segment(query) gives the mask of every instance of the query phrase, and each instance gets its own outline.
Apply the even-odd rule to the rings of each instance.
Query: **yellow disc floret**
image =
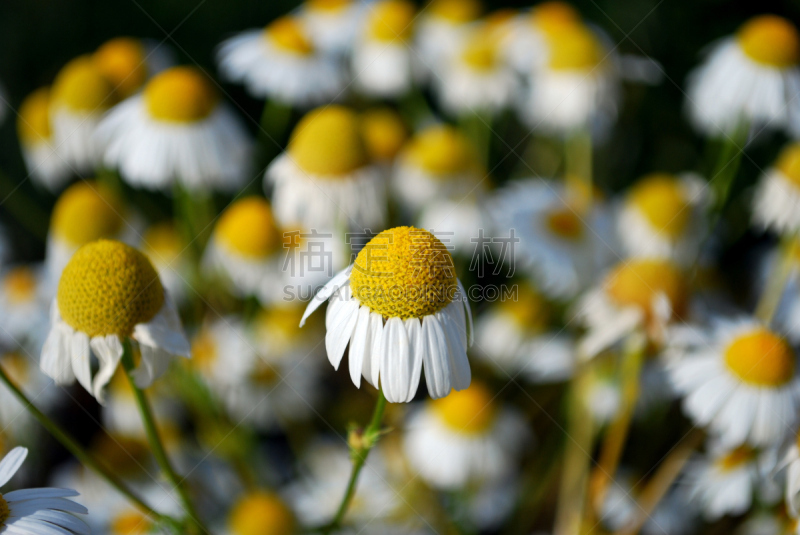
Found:
[[[206,76],[196,68],[181,66],[168,69],[155,76],[146,86],[144,90],[144,98],[149,114],[154,118],[162,121],[176,123],[189,123],[201,120],[210,115],[217,105],[218,101],[218,95]]]
[[[655,232],[673,240],[677,239],[682,236],[687,228],[691,215],[690,200],[680,179],[668,174],[651,174],[640,180],[630,191],[628,195],[628,201],[647,221]]]
[[[351,109],[336,104],[311,111],[295,127],[288,145],[288,153],[299,167],[306,172],[328,177],[347,174],[363,166],[368,159],[362,138],[359,118]]]
[[[215,230],[216,241],[233,252],[252,259],[264,258],[276,250],[281,242],[268,201],[263,198],[254,196],[239,200],[229,206],[221,215]]]
[[[545,215],[545,223],[548,230],[555,236],[559,238],[571,241],[581,239],[584,233],[584,223],[578,215],[575,209],[568,206],[564,206],[548,211]]]
[[[687,305],[688,292],[683,274],[670,261],[651,259],[635,259],[620,264],[612,270],[606,279],[605,286],[607,292],[613,301],[622,306],[637,306],[650,318],[653,312],[652,308],[656,297],[661,293],[667,298],[672,308],[672,317],[681,317]]]
[[[112,518],[109,528],[109,535],[144,535],[151,532],[154,526],[151,520],[147,516],[136,510],[128,509],[117,514]]]
[[[36,295],[37,281],[36,274],[28,267],[24,266],[21,266],[10,269],[6,274],[2,282],[2,286],[7,300],[12,304],[18,304],[28,302],[34,299]]]
[[[739,378],[746,383],[759,387],[776,387],[786,384],[793,378],[795,366],[795,355],[787,341],[776,334],[764,328],[759,328],[748,333],[736,337],[725,350],[725,362],[729,369]]]
[[[603,54],[601,45],[594,33],[583,24],[577,23],[564,26],[555,31],[548,34],[548,43],[550,47],[550,54],[549,67],[554,70],[561,71],[569,70],[588,71],[597,66],[603,58]]]
[[[118,37],[110,40],[103,44],[93,55],[93,59],[97,67],[111,84],[120,99],[130,96],[143,86],[148,74],[144,45],[139,40],[127,37]]]
[[[473,169],[476,165],[472,148],[467,138],[454,127],[447,125],[434,125],[413,136],[404,150],[407,159],[414,165],[433,175],[437,178],[444,178]]]
[[[493,396],[486,386],[481,383],[473,381],[469,388],[464,390],[451,392],[448,396],[430,401],[434,411],[452,431],[468,434],[479,434],[486,431],[495,420],[496,411],[493,401]]]
[[[477,0],[432,0],[428,5],[426,10],[434,16],[454,24],[462,24],[470,22],[477,19],[480,15],[482,11],[481,3]]]
[[[375,108],[366,111],[361,115],[362,135],[367,152],[371,160],[378,161],[390,161],[397,155],[408,137],[408,130],[405,123],[398,113],[388,108]]]
[[[93,182],[83,181],[70,186],[61,196],[56,203],[53,211],[50,228],[53,234],[61,240],[72,246],[80,246],[101,238],[112,238],[118,236],[124,223],[122,214],[124,209],[118,197],[109,189]]]
[[[149,322],[163,306],[164,292],[157,273],[146,256],[137,250],[123,243],[110,240],[100,240],[86,245],[77,251],[63,271],[57,290],[57,304],[63,320],[74,329],[91,337],[112,334],[122,337],[130,336],[136,324]]]
[[[413,3],[405,0],[382,0],[372,5],[367,23],[368,33],[370,38],[383,42],[404,41],[411,35],[416,8]]]
[[[228,527],[231,535],[290,535],[295,533],[296,523],[294,515],[277,494],[265,491],[255,491],[244,496],[233,506],[228,519]]]
[[[93,113],[101,113],[115,103],[112,85],[98,68],[91,56],[85,55],[74,59],[65,65],[55,78],[52,89],[52,101],[54,105],[62,106],[76,112]]]
[[[783,148],[774,167],[784,176],[791,181],[798,187],[800,187],[800,143],[792,143]]]
[[[17,129],[19,137],[23,144],[27,145],[31,145],[41,141],[50,140],[51,134],[50,115],[49,111],[50,103],[50,89],[45,87],[37,90],[30,94],[23,102],[20,107],[17,122]]]
[[[488,28],[484,27],[475,32],[465,47],[462,54],[462,59],[465,64],[474,70],[480,72],[485,72],[494,69],[498,64],[498,44],[496,38]]]
[[[547,34],[552,34],[557,32],[567,26],[575,24],[580,21],[580,16],[575,8],[571,5],[565,2],[555,1],[548,1],[537,5],[531,11],[531,21],[536,28]]]
[[[785,68],[797,64],[800,59],[800,36],[795,25],[785,18],[773,15],[762,15],[753,18],[746,22],[738,31],[737,38],[741,48],[747,56],[756,62],[770,67]]]
[[[142,238],[142,251],[155,263],[161,265],[170,265],[174,267],[184,250],[185,246],[184,241],[175,226],[170,223],[159,223],[153,225],[146,230]]]
[[[352,294],[361,304],[386,317],[421,318],[439,311],[451,302],[457,290],[457,281],[452,257],[441,241],[428,231],[411,227],[397,227],[380,233],[371,240],[357,256],[350,279]]]
[[[275,20],[266,26],[264,33],[265,38],[275,47],[286,52],[304,56],[313,53],[314,49],[313,44],[299,20],[290,16],[284,16]]]
[[[756,455],[756,451],[752,448],[745,445],[737,448],[723,455],[716,460],[716,464],[724,471],[728,471],[736,469],[749,462],[755,459]]]

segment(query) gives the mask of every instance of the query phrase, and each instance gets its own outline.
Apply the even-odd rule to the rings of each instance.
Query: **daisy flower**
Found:
[[[797,66],[800,55],[800,37],[794,24],[788,20],[774,15],[760,15],[750,19],[741,26],[735,35],[724,38],[712,46],[705,61],[688,76],[687,104],[690,117],[697,129],[708,135],[731,134],[741,125],[747,125],[752,129],[764,126],[788,131],[797,135],[800,131],[800,101],[795,97],[800,90],[800,71]]]
[[[681,265],[689,265],[696,260],[706,234],[706,213],[708,197],[705,184],[700,177],[689,173],[677,176],[664,173],[653,173],[642,178],[628,190],[621,204],[617,220],[617,230],[623,250],[628,256],[637,257],[663,258],[671,260]]]
[[[10,347],[33,341],[43,325],[47,325],[47,303],[51,296],[47,282],[47,276],[43,266],[39,265],[19,265],[0,270],[0,343]]]
[[[327,54],[339,55],[348,51],[351,47],[352,41],[363,14],[363,7],[361,3],[350,0],[306,0],[300,7],[297,13],[317,47]]]
[[[254,535],[258,534],[271,535],[290,535],[298,532],[297,521],[293,512],[279,495],[271,491],[259,490],[252,490],[237,499],[228,514],[226,529],[221,531],[226,535]]]
[[[582,296],[575,308],[576,317],[588,330],[578,345],[578,354],[584,358],[591,358],[635,332],[642,332],[647,335],[650,342],[659,345],[664,342],[666,328],[674,320],[685,317],[689,304],[689,294],[685,276],[675,264],[663,259],[635,258],[620,262],[605,274],[597,285]]]
[[[457,489],[471,482],[492,481],[507,475],[513,471],[528,437],[527,427],[522,417],[509,409],[496,406],[493,393],[480,383],[475,382],[469,388],[440,399],[426,401],[423,406],[409,416],[404,437],[403,447],[412,469],[434,487],[446,489]]]
[[[172,223],[168,222],[153,224],[144,231],[141,241],[141,250],[150,260],[158,272],[160,280],[168,294],[179,304],[185,301],[189,289],[187,281],[189,270],[189,261],[187,255],[187,246],[181,235]]]
[[[512,23],[509,36],[503,48],[503,52],[509,63],[518,71],[523,74],[529,74],[546,68],[550,56],[549,35],[558,32],[560,28],[580,22],[580,15],[574,7],[566,2],[556,1],[545,1],[535,6],[528,11],[517,16]]]
[[[54,193],[60,190],[68,181],[72,173],[70,166],[58,153],[51,126],[50,112],[51,104],[51,93],[49,87],[43,87],[35,91],[25,98],[19,109],[17,121],[17,130],[24,160],[30,176],[34,183]]]
[[[565,183],[541,179],[527,179],[512,182],[502,189],[489,201],[487,209],[497,236],[509,236],[511,229],[519,240],[514,249],[518,265],[531,275],[536,287],[549,297],[556,299],[569,299],[587,287],[599,271],[605,269],[614,257],[613,245],[613,234],[607,210],[602,202],[594,202],[589,213],[581,214],[573,194]]]
[[[224,41],[216,53],[221,74],[229,80],[244,83],[249,93],[257,97],[272,99],[288,106],[305,107],[321,104],[335,100],[342,92],[345,86],[344,71],[334,59],[323,55],[315,47],[309,34],[297,17],[285,16],[274,20],[264,28],[246,31]]]
[[[482,7],[479,0],[431,0],[422,10],[416,23],[415,42],[416,53],[420,66],[425,73],[434,74],[441,72],[443,65],[458,52],[468,38],[471,23],[477,20],[481,13]]]
[[[123,178],[131,184],[152,189],[169,189],[176,181],[187,188],[196,190],[215,189],[230,191],[238,189],[245,179],[251,143],[244,127],[229,107],[221,101],[210,80],[199,69],[182,66],[167,69],[153,77],[144,87],[142,92],[129,98],[113,108],[98,126],[96,139],[102,145],[103,161],[107,166],[118,168]]]
[[[354,231],[382,227],[387,216],[387,200],[383,178],[378,168],[369,163],[361,132],[360,122],[355,112],[343,106],[331,105],[311,111],[298,123],[291,135],[287,149],[272,162],[266,171],[264,185],[266,190],[271,190],[275,216],[280,225],[287,227],[297,225],[305,229],[329,229],[350,228]]]
[[[159,44],[154,46],[147,41],[128,37],[116,37],[107,41],[94,52],[92,59],[98,69],[111,84],[117,100],[121,100],[131,96],[143,87],[148,78],[171,65],[172,61],[171,55],[163,45]]]
[[[397,112],[387,107],[379,107],[366,110],[361,115],[361,131],[367,153],[370,160],[384,166],[391,165],[405,143],[409,135],[408,126]]]
[[[133,339],[141,356],[141,362],[131,375],[139,388],[145,388],[166,371],[174,356],[189,357],[190,349],[174,305],[162,286],[155,268],[141,252],[123,243],[109,240],[99,240],[83,246],[73,257],[63,271],[51,309],[51,329],[42,350],[41,370],[60,384],[70,384],[77,378],[80,384],[102,403],[104,388],[116,370],[123,353],[123,341]],[[99,369],[93,375],[90,356],[93,352],[99,362]]]
[[[698,425],[708,427],[725,447],[733,448],[745,443],[754,446],[776,446],[787,436],[787,430],[797,422],[797,410],[800,399],[800,380],[796,372],[796,356],[794,350],[783,337],[754,319],[742,317],[735,319],[721,320],[695,344],[686,343],[683,357],[670,364],[668,369],[673,386],[683,397],[683,411]]]
[[[753,223],[760,227],[778,233],[793,233],[800,230],[800,177],[800,143],[794,142],[783,148],[776,162],[763,174],[758,183],[753,199]]]
[[[429,395],[434,398],[446,397],[452,389],[463,390],[470,385],[471,373],[466,351],[472,343],[472,320],[465,292],[455,273],[452,257],[439,240],[429,232],[411,227],[398,227],[378,233],[359,253],[354,264],[338,274],[322,288],[309,305],[301,321],[301,327],[306,318],[326,300],[331,299],[326,316],[326,345],[329,361],[337,370],[349,344],[349,369],[352,382],[360,388],[362,374],[373,387],[380,387],[389,402],[407,402],[413,399],[418,387],[423,366]]]
[[[395,98],[404,95],[412,88],[415,72],[413,51],[409,42],[413,33],[413,24],[416,13],[416,8],[413,3],[405,0],[379,0],[369,6],[363,25],[355,41],[351,57],[351,63],[355,87],[363,94],[378,98]]]
[[[53,133],[53,143],[58,154],[66,164],[79,173],[91,171],[99,161],[101,152],[94,134],[97,126],[106,111],[116,103],[114,88],[90,56],[85,55],[74,59],[62,68],[56,77],[51,89],[49,117]]]

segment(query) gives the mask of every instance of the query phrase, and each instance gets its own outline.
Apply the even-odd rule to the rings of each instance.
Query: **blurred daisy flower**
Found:
[[[138,387],[145,388],[165,372],[174,357],[189,357],[190,349],[174,305],[162,286],[155,268],[141,252],[125,244],[109,240],[98,240],[83,247],[76,253],[64,269],[51,310],[51,329],[42,350],[41,370],[60,384],[70,384],[77,378],[81,385],[102,403],[104,388],[116,370],[123,353],[123,343],[127,338],[135,341],[142,360],[132,374]],[[93,375],[90,356],[93,352],[99,362],[99,369]]]
[[[165,289],[177,304],[184,302],[189,291],[189,285],[187,281],[189,277],[189,262],[186,244],[180,233],[171,222],[162,222],[150,226],[144,231],[141,241],[141,250],[150,260],[158,272],[161,281]]]
[[[479,0],[432,0],[421,9],[416,25],[415,44],[416,54],[422,71],[434,75],[440,72],[443,66],[454,56],[467,40],[471,28],[470,24],[478,19],[483,8]]]
[[[402,148],[409,135],[408,126],[400,115],[389,107],[374,107],[361,113],[361,131],[367,153],[370,160],[384,166],[390,166]]]
[[[228,514],[226,529],[220,531],[226,535],[289,535],[297,533],[297,521],[293,512],[279,495],[271,491],[259,490],[253,490],[238,498]]]
[[[163,44],[151,43],[145,40],[128,37],[116,37],[107,41],[98,48],[92,56],[94,64],[112,86],[117,100],[122,100],[131,96],[140,90],[148,79],[160,71],[171,65],[172,61],[171,54]]]
[[[492,481],[510,474],[529,437],[528,430],[524,419],[513,411],[498,405],[492,392],[480,382],[474,382],[469,388],[440,399],[426,401],[423,406],[409,416],[403,446],[410,465],[428,483],[438,488],[449,489],[458,489],[471,482]]]
[[[800,101],[795,97],[800,90],[800,72],[797,67],[800,56],[800,37],[794,24],[789,20],[773,15],[760,15],[750,19],[741,26],[735,35],[724,38],[712,46],[705,61],[688,76],[687,104],[690,117],[697,129],[708,135],[731,134],[738,128],[747,126],[753,129],[763,127],[786,130],[796,135],[800,133]]]
[[[472,320],[465,292],[455,273],[452,257],[439,240],[429,232],[411,227],[398,227],[378,233],[359,253],[354,264],[338,274],[319,291],[307,308],[301,323],[326,300],[331,299],[326,316],[326,345],[329,361],[337,370],[349,344],[349,369],[352,382],[359,388],[362,376],[376,388],[380,387],[389,402],[410,402],[416,393],[423,367],[430,396],[436,398],[447,396],[452,389],[463,390],[470,385],[471,373],[466,351],[472,343]]]
[[[795,519],[800,518],[800,432],[796,432],[788,447],[777,469],[781,469],[786,468],[786,478],[785,501],[789,514]]]
[[[761,177],[756,188],[753,200],[753,224],[780,234],[797,232],[800,228],[800,143],[795,142],[785,146],[779,155],[777,160]]]
[[[169,189],[176,182],[191,190],[217,189],[227,191],[237,190],[245,181],[250,149],[250,140],[245,128],[230,108],[221,101],[211,81],[199,69],[181,66],[167,69],[153,77],[145,86],[141,93],[133,96],[113,108],[98,127],[96,138],[102,145],[103,160],[106,165],[119,169],[121,176],[132,185],[155,189]]]
[[[355,231],[383,226],[387,215],[387,200],[383,178],[378,168],[369,162],[358,116],[353,110],[343,106],[332,105],[311,111],[298,123],[291,135],[287,149],[272,162],[266,171],[264,185],[266,190],[272,190],[272,202],[277,220],[281,226],[290,227],[298,224],[302,229],[319,230],[349,228]]]
[[[676,360],[668,367],[671,380],[675,388],[683,397],[684,412],[698,425],[707,427],[716,435],[723,446],[733,448],[745,443],[755,446],[778,446],[797,420],[797,410],[800,399],[800,380],[796,372],[796,354],[785,338],[753,319],[741,317],[736,319],[718,320],[711,330],[698,339],[686,341],[677,338],[671,343],[684,345],[682,358]]]
[[[314,42],[324,53],[338,55],[348,51],[352,44],[353,37],[363,14],[364,6],[359,2],[351,0],[307,0],[301,4],[297,13]]]
[[[51,92],[49,88],[43,87],[28,95],[22,103],[19,110],[17,121],[17,130],[24,159],[30,176],[34,183],[52,192],[57,192],[66,184],[73,172],[68,162],[59,155],[52,130],[50,115],[51,111]]]
[[[35,341],[36,337],[47,323],[47,304],[51,297],[46,271],[42,265],[32,265],[11,266],[0,270],[0,345],[12,347]]]
[[[336,100],[345,87],[344,71],[334,59],[323,55],[316,49],[308,32],[297,17],[285,16],[272,21],[263,29],[248,30],[221,43],[217,52],[217,59],[222,76],[230,80],[244,83],[253,96],[272,99],[288,106],[303,107],[317,105]]]
[[[580,15],[571,4],[559,1],[546,1],[538,4],[526,12],[515,17],[511,25],[510,34],[503,49],[504,55],[512,66],[522,74],[530,74],[546,68],[550,56],[549,35],[556,33],[563,27],[575,24],[580,22]]]

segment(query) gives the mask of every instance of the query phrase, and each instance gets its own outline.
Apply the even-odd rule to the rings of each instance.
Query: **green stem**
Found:
[[[260,122],[260,129],[257,137],[259,146],[262,152],[261,167],[264,167],[281,151],[285,141],[286,132],[290,122],[292,114],[292,107],[272,100],[267,100],[262,111]]]
[[[588,129],[581,129],[568,136],[565,142],[565,174],[567,185],[572,196],[571,200],[578,203],[577,207],[584,211],[588,211],[593,196],[592,147],[591,134]]]
[[[324,534],[328,534],[337,529],[340,525],[349,507],[355,492],[357,481],[368,455],[375,444],[380,433],[380,426],[387,402],[383,392],[379,390],[378,398],[369,424],[363,433],[363,445],[356,447],[351,446],[351,452],[353,460],[353,466],[346,490],[336,514],[330,523],[322,529]]]
[[[715,212],[715,223],[727,204],[735,177],[738,171],[749,131],[749,123],[741,120],[730,136],[726,135],[715,165],[709,178],[715,192],[715,202],[713,207]]]
[[[196,512],[181,478],[174,469],[167,455],[157,429],[150,405],[143,391],[137,387],[132,375],[135,365],[130,342],[127,338],[123,344],[122,363],[134,394],[150,446],[157,463],[177,492],[185,510],[193,524],[203,533],[210,533],[203,524]]]
[[[465,116],[461,119],[461,125],[462,129],[471,140],[478,155],[478,160],[484,169],[488,169],[490,156],[492,129],[491,123],[492,119],[490,115],[484,113],[476,112]]]
[[[795,246],[796,234],[792,233],[783,236],[781,240],[779,254],[770,270],[770,273],[766,280],[764,289],[758,303],[755,314],[764,324],[769,325],[780,302],[785,287],[793,267],[793,250]]]
[[[161,522],[175,526],[179,523],[170,517],[157,512],[150,507],[139,497],[120,479],[88,452],[74,439],[57,424],[37,408],[20,389],[8,376],[0,366],[0,379],[9,389],[12,393],[53,437],[84,465],[98,474],[110,485],[128,499],[145,514]]]

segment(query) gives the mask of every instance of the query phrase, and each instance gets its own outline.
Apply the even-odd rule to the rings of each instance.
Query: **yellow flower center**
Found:
[[[462,55],[462,59],[466,65],[477,71],[482,72],[490,71],[496,67],[498,63],[497,42],[495,38],[487,28],[482,28],[475,33],[466,45]]]
[[[518,291],[517,298],[503,301],[501,305],[503,311],[506,312],[518,327],[526,331],[537,332],[541,332],[545,330],[549,324],[550,314],[547,303],[543,297],[531,287],[526,284],[518,285]]]
[[[432,0],[426,9],[434,16],[454,24],[462,24],[470,22],[477,19],[480,15],[482,11],[481,3],[477,0]]]
[[[296,525],[293,513],[277,495],[271,492],[263,491],[255,491],[244,496],[233,506],[228,519],[229,531],[234,535],[289,535],[295,533]]]
[[[608,276],[605,283],[607,293],[617,304],[624,306],[636,306],[645,312],[649,319],[653,315],[652,307],[655,297],[660,294],[664,294],[671,304],[673,317],[680,317],[683,313],[687,304],[688,292],[683,275],[674,265],[665,260],[636,259],[617,265]]]
[[[752,448],[747,446],[740,446],[719,458],[715,461],[721,469],[725,471],[729,471],[738,468],[754,459],[756,455],[756,451]]]
[[[181,66],[168,69],[158,74],[147,83],[144,90],[144,98],[149,114],[154,118],[162,121],[176,123],[189,123],[199,121],[211,114],[218,104],[218,95],[205,75],[195,68]]]
[[[408,130],[405,123],[398,113],[388,108],[374,108],[362,113],[361,120],[362,134],[367,153],[372,160],[379,161],[388,161],[393,159],[401,149],[408,136]]]
[[[7,502],[1,493],[0,495],[0,526],[5,526],[6,521],[10,515],[10,510]]]
[[[313,44],[307,35],[305,30],[297,19],[290,16],[284,16],[275,20],[266,26],[264,34],[265,38],[278,49],[291,53],[304,56],[312,54],[314,50]]]
[[[29,267],[21,266],[9,270],[5,276],[2,285],[8,300],[11,304],[18,304],[28,302],[34,299],[36,294],[37,280],[33,271]]]
[[[19,384],[26,384],[30,377],[30,362],[28,358],[17,352],[12,352],[2,356],[2,362],[3,368],[12,380]]]
[[[785,68],[797,64],[800,59],[800,36],[794,24],[785,18],[773,15],[762,15],[753,18],[748,21],[738,30],[737,37],[740,47],[749,58],[756,62],[770,67]]]
[[[258,335],[262,336],[265,344],[269,345],[271,349],[283,347],[289,348],[303,331],[298,326],[304,312],[304,306],[287,303],[260,310],[256,316],[254,324]]]
[[[100,335],[115,334],[121,337],[130,336],[135,325],[149,321],[156,315],[163,305],[164,293],[157,273],[145,255],[126,244],[110,240],[100,240],[86,245],[77,251],[63,271],[57,290],[57,302],[62,318],[71,327],[92,337]]]
[[[307,0],[304,5],[312,11],[333,12],[338,12],[348,8],[351,4],[351,0]]]
[[[783,148],[774,167],[798,187],[800,187],[800,143],[793,143]]]
[[[151,520],[143,514],[135,510],[126,510],[113,517],[110,526],[110,535],[144,535],[150,532],[154,526]]]
[[[416,8],[413,3],[405,0],[383,0],[371,6],[367,25],[369,37],[382,42],[404,41],[411,35]]]
[[[536,28],[548,35],[553,35],[565,27],[579,23],[580,17],[578,13],[574,7],[568,3],[557,1],[548,1],[535,6],[531,11],[531,21]]]
[[[480,434],[484,432],[491,426],[495,419],[496,409],[493,403],[493,396],[486,386],[481,383],[473,381],[469,388],[459,391],[455,391],[443,398],[432,400],[430,402],[435,412],[452,431],[467,434]]]
[[[628,195],[628,201],[648,222],[655,232],[673,240],[681,237],[687,228],[691,214],[690,207],[690,201],[687,197],[681,181],[675,177],[667,174],[651,174],[639,181],[630,191]]]
[[[216,239],[230,250],[243,256],[254,259],[263,259],[275,251],[281,242],[281,238],[276,227],[270,205],[266,199],[254,196],[236,201],[225,210],[220,217],[215,230]]]
[[[118,236],[124,223],[122,215],[123,209],[121,202],[111,190],[95,183],[83,181],[71,186],[63,193],[56,203],[53,212],[50,227],[55,236],[73,246],[79,246],[101,238],[110,238]]]
[[[438,177],[446,177],[452,174],[464,172],[476,166],[473,154],[473,150],[467,138],[460,132],[451,126],[445,125],[434,125],[415,135],[409,142],[405,150],[408,159],[416,166]]]
[[[179,259],[185,247],[184,242],[175,226],[170,223],[158,223],[148,228],[145,232],[142,239],[142,251],[155,263],[161,265],[170,265],[174,268],[176,263]]]
[[[210,330],[204,328],[198,334],[193,337],[191,344],[191,365],[205,373],[210,373],[218,357],[217,344],[215,339],[209,331]]]
[[[331,105],[311,111],[295,127],[288,145],[288,152],[297,165],[304,171],[323,176],[345,175],[363,166],[368,158],[360,132],[360,123],[356,114],[345,106]]]
[[[133,94],[144,85],[148,72],[144,47],[140,41],[132,38],[120,37],[109,40],[105,43],[94,53],[93,58],[95,65],[111,84],[120,98],[125,98]]]
[[[579,23],[565,25],[549,34],[550,56],[549,65],[551,69],[558,71],[576,70],[581,71],[589,71],[598,65],[603,57],[601,46],[597,38],[589,28]]]
[[[262,362],[258,364],[251,377],[254,382],[262,386],[271,386],[279,381],[280,377],[274,365],[267,364],[267,363]]]
[[[371,240],[357,256],[350,279],[352,294],[362,304],[384,317],[421,318],[439,311],[450,303],[457,288],[457,280],[452,257],[440,240],[428,231],[410,227],[397,227],[380,233]]]
[[[50,104],[50,92],[49,88],[40,88],[29,95],[23,102],[20,107],[17,122],[17,126],[18,134],[23,144],[30,145],[45,140],[49,140],[51,136],[51,131],[49,110]]]
[[[788,383],[794,375],[795,363],[795,355],[788,343],[781,337],[764,328],[759,328],[753,331],[738,337],[732,341],[725,351],[725,362],[729,369],[739,378],[746,383],[760,387],[777,387]]]
[[[545,217],[547,228],[551,233],[559,238],[567,240],[578,240],[583,236],[584,230],[584,225],[574,209],[567,206],[554,209],[546,213]]]
[[[52,93],[52,101],[75,112],[101,113],[114,104],[113,93],[113,87],[98,68],[90,56],[85,55],[74,59],[65,65],[57,75],[53,84]]]

